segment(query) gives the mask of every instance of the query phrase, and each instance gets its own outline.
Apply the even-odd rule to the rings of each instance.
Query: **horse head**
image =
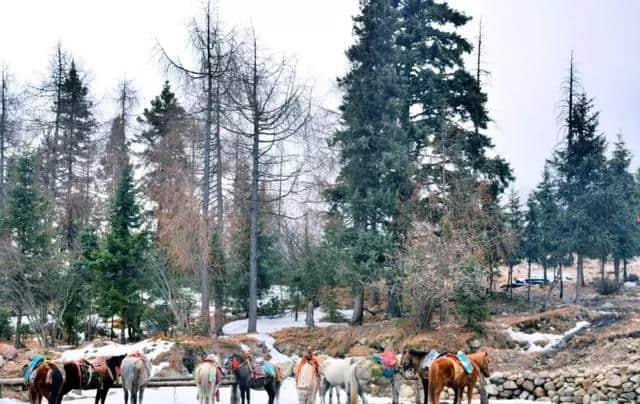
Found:
[[[124,354],[122,355],[113,356],[111,357],[106,359],[106,363],[113,376],[114,379],[121,374],[120,373],[120,369],[122,362],[125,358],[128,355]]]
[[[482,375],[486,377],[490,377],[490,358],[486,352],[479,352],[469,355],[469,357],[472,361],[478,368]]]
[[[418,368],[421,361],[428,353],[425,351],[414,349],[405,349],[402,354],[402,359],[401,357],[400,366],[403,371],[409,370],[415,370]]]

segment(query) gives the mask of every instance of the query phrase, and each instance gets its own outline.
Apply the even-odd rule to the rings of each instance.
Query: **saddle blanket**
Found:
[[[440,355],[436,350],[432,349],[423,361],[422,365],[422,369],[428,369],[428,368],[434,360],[438,358]]]
[[[467,374],[471,374],[473,371],[473,366],[470,360],[464,352],[460,351],[459,350],[456,356],[462,366]]]
[[[25,372],[24,377],[25,382],[32,383],[34,382],[31,380],[32,374],[35,378],[35,372],[33,371],[45,361],[45,357],[43,355],[37,354],[32,359],[30,363]]]
[[[395,355],[391,352],[384,352],[373,355],[373,359],[377,362],[382,366],[382,372],[385,377],[393,377],[397,371],[396,366],[396,360]]]

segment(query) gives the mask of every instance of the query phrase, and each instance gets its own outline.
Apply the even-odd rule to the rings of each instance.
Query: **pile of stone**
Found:
[[[494,373],[485,387],[490,399],[514,399],[569,403],[582,403],[586,404],[612,402],[640,402],[640,364],[631,366],[616,366],[595,370],[573,369],[566,369],[550,372],[511,374]]]

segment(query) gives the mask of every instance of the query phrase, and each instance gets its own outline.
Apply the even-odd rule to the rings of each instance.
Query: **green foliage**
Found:
[[[13,335],[13,328],[10,322],[10,316],[8,312],[0,308],[0,340],[10,340]]]
[[[456,308],[458,313],[465,323],[465,326],[476,331],[482,331],[483,327],[483,322],[487,320],[490,314],[488,306],[489,297],[484,286],[485,273],[485,269],[475,262],[468,262],[462,269],[459,278],[456,283],[454,291],[454,297]]]
[[[120,315],[130,325],[134,325],[139,322],[143,308],[139,292],[144,284],[142,273],[144,252],[148,245],[146,233],[138,230],[141,225],[140,209],[136,199],[136,190],[133,183],[132,170],[131,166],[127,164],[124,169],[121,180],[111,203],[109,219],[110,223],[110,229],[101,242],[99,250],[92,254],[90,266],[93,270],[94,290],[100,310],[104,315]]]

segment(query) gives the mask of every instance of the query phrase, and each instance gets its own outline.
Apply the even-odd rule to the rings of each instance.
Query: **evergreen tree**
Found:
[[[54,276],[55,268],[51,266],[53,232],[49,225],[50,205],[39,182],[38,157],[32,154],[23,154],[11,159],[9,163],[7,202],[1,226],[8,232],[11,245],[5,248],[17,249],[18,268],[3,268],[4,278],[5,301],[14,302],[17,314],[16,346],[21,346],[21,324],[25,309],[29,309],[33,325],[42,335],[46,321],[47,307],[53,292],[50,288],[50,278]],[[41,342],[46,343],[46,336]]]
[[[109,218],[110,228],[101,243],[100,249],[95,255],[91,265],[95,272],[94,291],[98,298],[98,304],[102,309],[103,314],[114,315],[119,315],[123,322],[121,329],[121,340],[125,340],[125,324],[134,335],[130,334],[130,338],[137,335],[139,331],[142,298],[139,293],[143,285],[142,272],[142,260],[147,244],[147,236],[145,232],[140,230],[142,224],[140,208],[137,201],[136,192],[133,180],[131,164],[126,164],[114,197],[111,202]]]
[[[620,281],[620,264],[629,260],[636,255],[637,246],[640,242],[640,228],[634,219],[638,205],[638,200],[635,188],[635,181],[633,176],[629,171],[631,159],[631,154],[621,135],[618,135],[611,158],[608,163],[609,169],[607,183],[607,194],[609,201],[610,222],[608,224],[609,232],[612,236],[612,255],[616,280]],[[626,264],[622,281],[626,280]]]
[[[74,62],[72,60],[70,68],[61,89],[58,108],[60,116],[59,120],[63,135],[60,141],[59,149],[61,157],[59,168],[64,190],[64,214],[62,222],[62,229],[67,249],[74,249],[80,227],[87,224],[90,210],[87,185],[92,176],[87,172],[86,167],[90,163],[91,155],[91,135],[96,125],[92,112],[93,104],[88,97],[88,88],[84,85]]]
[[[398,217],[400,201],[412,193],[409,177],[415,164],[411,160],[411,143],[400,123],[402,103],[405,99],[406,86],[397,69],[398,61],[394,43],[399,21],[394,0],[362,1],[360,15],[354,18],[354,31],[357,41],[347,52],[351,67],[347,75],[337,81],[344,94],[341,109],[344,129],[335,133],[332,143],[340,149],[341,169],[335,186],[328,194],[335,213],[344,218],[345,230],[340,242],[349,246],[354,266],[354,281],[355,305],[352,323],[358,324],[362,322],[364,291],[362,286],[379,278],[389,246],[393,244],[393,234],[389,232],[394,226],[388,219]]]
[[[557,191],[560,204],[565,211],[562,216],[564,219],[563,226],[566,232],[563,237],[571,242],[570,250],[577,255],[576,302],[581,299],[580,290],[584,283],[583,264],[585,257],[601,257],[602,246],[606,243],[606,230],[598,221],[605,204],[604,182],[606,169],[606,159],[604,154],[606,145],[604,137],[598,133],[598,112],[594,111],[593,102],[584,92],[575,100],[569,125],[572,139],[556,152],[552,164],[557,173]]]
[[[513,267],[518,264],[522,259],[524,227],[524,223],[525,217],[522,211],[519,197],[515,190],[511,190],[506,211],[504,215],[509,235],[509,246],[507,254],[506,263],[509,268],[508,281],[510,296],[511,298],[513,294],[512,286],[513,278]],[[529,279],[530,277],[530,261],[529,263]]]

